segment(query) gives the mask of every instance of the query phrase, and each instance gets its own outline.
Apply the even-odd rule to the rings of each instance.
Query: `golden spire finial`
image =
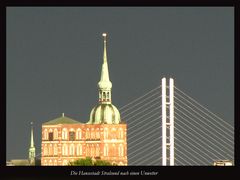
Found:
[[[107,34],[105,33],[103,33],[102,36],[106,38]]]

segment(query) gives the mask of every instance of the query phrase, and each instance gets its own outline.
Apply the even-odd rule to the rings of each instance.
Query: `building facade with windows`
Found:
[[[68,117],[63,114],[58,118],[47,122],[42,125],[42,148],[41,146],[42,153],[41,164],[47,166],[53,166],[68,165],[69,162],[80,158],[91,157],[95,159],[107,160],[113,164],[120,165],[128,165],[127,156],[127,124],[122,121],[119,111],[112,103],[112,96],[111,94],[112,84],[109,78],[108,65],[107,61],[106,34],[103,34],[104,40],[104,46],[103,61],[100,81],[98,82],[99,96],[98,104],[91,110],[90,119],[87,123],[81,123]]]

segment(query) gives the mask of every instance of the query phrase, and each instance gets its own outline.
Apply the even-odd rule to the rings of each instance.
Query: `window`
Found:
[[[97,143],[96,150],[96,156],[99,157],[100,155],[100,149],[98,144]]]
[[[108,144],[105,144],[104,147],[104,156],[108,156]]]
[[[62,131],[62,138],[63,140],[67,140],[67,129],[65,127]]]
[[[116,154],[116,145],[114,143],[112,146],[112,152],[111,150],[112,156],[114,156],[115,158]]]
[[[44,130],[44,135],[43,137],[46,141],[48,138],[48,134],[47,129]]]
[[[62,155],[67,156],[68,154],[68,147],[65,143],[62,148]]]
[[[49,132],[49,141],[53,141],[53,132]]]
[[[121,143],[119,146],[118,152],[119,150],[119,156],[122,157],[123,155],[123,147]]]
[[[80,140],[82,137],[82,132],[80,128],[77,129],[77,134],[76,135],[78,140]]]
[[[86,156],[90,156],[89,144],[88,146],[87,144],[86,151]]]
[[[123,129],[121,127],[119,130],[119,138],[122,139],[123,137]]]
[[[56,144],[54,146],[54,154],[55,156],[58,155],[58,148]]]
[[[95,132],[93,131],[91,131],[91,139],[95,139]]]
[[[56,129],[54,129],[54,139],[57,140],[58,138],[58,130]]]
[[[106,127],[104,130],[104,138],[107,139],[108,137],[108,129]]]
[[[72,143],[70,146],[70,155],[73,156],[74,156],[74,145]]]
[[[86,139],[87,139],[91,138],[89,136],[89,129],[87,127],[86,135]]]
[[[52,156],[53,154],[53,150],[52,152],[53,147],[52,149],[52,144],[50,144],[49,149],[48,155]]]
[[[75,139],[75,132],[71,131],[69,133],[69,139],[70,141],[74,141]]]
[[[44,156],[48,156],[48,149],[46,145],[44,148]]]
[[[97,129],[96,134],[96,139],[100,139],[100,136],[99,129]]]
[[[77,156],[82,155],[82,146],[83,145],[79,144],[77,146],[77,155],[79,155]]]
[[[94,147],[92,145],[91,150],[91,156],[94,156]]]

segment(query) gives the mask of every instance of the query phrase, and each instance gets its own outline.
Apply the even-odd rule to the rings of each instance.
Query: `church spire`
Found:
[[[104,38],[104,48],[103,61],[105,63],[107,63],[107,44],[106,46],[107,41],[106,38],[107,34],[105,33],[102,34],[102,35]]]
[[[31,122],[31,140],[30,147],[34,147],[34,143],[33,134],[33,122]]]
[[[31,122],[31,138],[30,142],[29,155],[29,160],[31,165],[33,165],[35,162],[35,148],[34,144],[33,129],[33,122]]]
[[[104,39],[104,44],[103,61],[101,73],[101,77],[100,80],[98,84],[99,90],[99,102],[103,104],[110,104],[111,102],[111,92],[112,84],[109,78],[108,64],[107,61],[107,35],[108,34],[104,33],[102,35]]]

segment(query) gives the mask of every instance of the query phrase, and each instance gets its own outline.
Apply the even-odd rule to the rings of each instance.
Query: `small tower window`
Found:
[[[103,92],[103,98],[106,99],[106,94],[107,93]]]

